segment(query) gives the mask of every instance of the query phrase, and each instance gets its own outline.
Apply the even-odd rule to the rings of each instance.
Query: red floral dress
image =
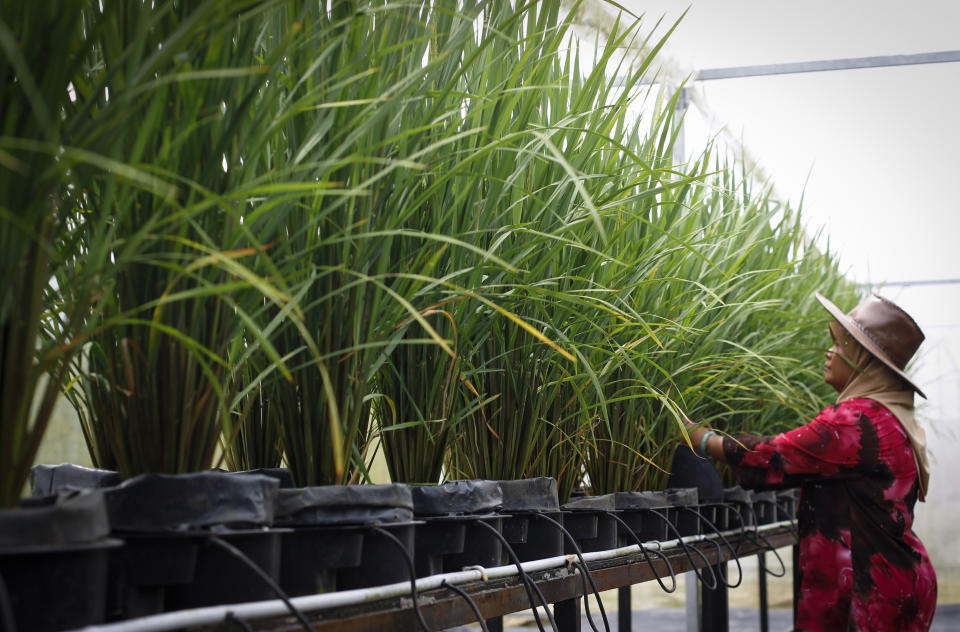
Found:
[[[935,611],[937,582],[935,572],[923,545],[911,529],[918,492],[917,473],[908,437],[895,416],[874,400],[855,398],[825,408],[809,424],[775,437],[737,436],[746,449],[730,438],[723,439],[725,456],[746,486],[802,485],[798,512],[800,597],[796,628],[809,632],[856,630],[861,631],[928,631]]]

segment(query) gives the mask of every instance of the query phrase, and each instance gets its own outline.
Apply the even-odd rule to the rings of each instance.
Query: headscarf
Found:
[[[838,403],[854,398],[867,398],[878,402],[890,411],[898,420],[905,431],[910,442],[918,474],[919,492],[919,500],[924,502],[928,487],[930,469],[927,454],[925,432],[916,421],[914,413],[914,394],[912,389],[895,373],[860,344],[835,320],[829,324],[831,335],[836,343],[840,355],[852,364],[854,372],[842,389],[837,399]]]

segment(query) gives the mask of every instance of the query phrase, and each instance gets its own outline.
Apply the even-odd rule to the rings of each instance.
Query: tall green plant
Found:
[[[90,228],[79,242],[86,256],[74,260],[72,269],[82,269],[93,258],[109,261],[110,277],[103,282],[89,321],[96,327],[73,367],[70,395],[77,408],[95,463],[128,476],[142,472],[186,472],[209,468],[241,387],[238,379],[248,358],[261,346],[275,362],[280,359],[261,333],[269,305],[287,306],[290,299],[278,274],[268,282],[259,272],[272,274],[265,241],[277,233],[281,218],[256,213],[263,197],[275,193],[261,179],[277,108],[277,65],[287,41],[263,27],[280,3],[207,1],[182,3],[105,3],[102,10],[93,2],[81,11],[86,52],[84,71],[72,78],[78,98],[64,107],[70,138],[123,168],[127,164],[154,173],[175,185],[176,194],[164,197],[129,185],[112,171],[77,169],[78,188],[67,191],[59,203],[82,216]],[[109,233],[114,243],[103,248],[100,235]]]
[[[79,5],[44,2],[9,2],[0,9],[0,135],[0,508],[16,504],[47,426],[59,388],[60,379],[77,348],[70,343],[84,330],[86,309],[92,297],[89,278],[79,279],[60,302],[48,280],[72,253],[60,251],[73,245],[74,217],[54,203],[69,181],[69,170],[81,157],[70,148],[60,149],[64,136],[63,106],[69,102],[69,84],[83,62],[84,50]]]

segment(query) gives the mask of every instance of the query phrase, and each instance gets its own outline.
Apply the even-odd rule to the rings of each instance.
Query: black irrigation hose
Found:
[[[753,543],[767,552],[772,552],[781,566],[781,570],[777,572],[772,571],[768,568],[764,568],[766,573],[776,578],[780,578],[786,576],[786,568],[784,562],[773,546],[769,542],[757,529],[754,533]],[[750,511],[753,516],[753,524],[759,528],[759,522],[754,505],[750,504]]]
[[[583,586],[583,591],[584,597],[583,601],[586,616],[591,628],[595,632],[599,632],[593,623],[589,607],[587,595],[590,591],[590,587],[587,580],[591,577],[589,571],[583,562],[573,562],[573,566],[579,570]],[[611,632],[606,618],[595,584],[593,589],[603,614],[604,623],[607,625],[606,632]],[[590,585],[594,583],[591,578]]]
[[[554,632],[557,632],[557,626],[544,597],[538,586],[529,577],[522,567],[521,563],[514,550],[500,532],[495,528],[482,520],[474,520],[475,523],[481,525],[495,535],[503,545],[512,563],[517,567],[520,578],[526,590],[534,617],[540,632],[545,632],[538,613],[533,593],[535,592],[540,601],[543,605],[549,621]]]
[[[534,516],[548,521],[556,526],[572,545],[582,567],[591,588],[596,598],[604,625],[607,632],[609,632],[610,628],[606,613],[599,595],[599,590],[593,578],[588,569],[580,548],[570,532],[559,522],[544,514],[539,513],[535,513]],[[595,632],[599,632],[593,622],[589,607],[588,593],[589,591],[585,583],[584,590],[584,605],[588,622],[591,628]]]
[[[413,559],[405,544],[399,538],[389,531],[378,526],[371,526],[371,531],[385,537],[397,546],[401,551],[408,568],[411,586],[411,595],[415,614],[419,624],[425,632],[431,632],[422,614],[418,600],[416,582],[416,574]]]
[[[466,600],[476,616],[482,631],[483,632],[489,632],[487,625],[477,605],[471,597],[464,590],[453,584],[451,584],[444,579],[441,583],[441,587],[447,588],[460,596]]]
[[[774,555],[781,566],[781,570],[777,572],[772,571],[768,568],[764,568],[766,572],[773,577],[780,578],[786,576],[786,568],[783,560],[777,551],[761,533],[757,532],[757,537],[763,541],[763,545],[766,550]]]
[[[765,568],[765,572],[773,577],[780,578],[785,576],[786,572],[786,567],[780,555],[764,536],[756,530],[756,526],[757,520],[754,508],[750,505],[750,511],[753,515],[755,529],[751,532],[747,532],[747,523],[743,515],[737,505],[724,503],[727,508],[732,510],[736,513],[740,523],[741,534],[746,541],[748,533],[752,533],[754,537],[749,538],[751,543],[767,552],[772,552],[781,566],[781,570],[777,572],[772,571],[768,568]],[[736,548],[738,554],[743,541],[741,541]]]
[[[795,537],[799,540],[799,532],[798,528],[796,524],[796,517],[792,518],[789,518],[789,528]],[[778,509],[779,511],[779,506]]]
[[[669,530],[671,530],[677,539],[681,548],[690,562],[694,573],[704,586],[711,590],[718,588],[719,582],[709,562],[704,553],[694,546],[689,545],[683,541],[682,537],[677,529],[665,515],[655,509],[646,509],[660,517]],[[706,565],[702,568],[709,570],[712,581],[712,585],[706,582],[704,577],[701,573],[689,552],[691,550],[695,551],[703,560]]]
[[[0,574],[0,629],[3,632],[16,632],[16,624],[13,615],[11,601],[6,586],[7,585]]]
[[[689,506],[680,506],[693,513],[711,530],[716,534],[731,554],[731,558],[735,563],[738,570],[738,581],[734,584],[728,583],[727,578],[722,570],[723,566],[718,566],[719,572],[719,581],[729,588],[737,588],[742,582],[743,576],[743,572],[736,552],[730,543],[715,525],[704,515],[699,510]],[[720,555],[720,542],[712,541],[717,546],[718,552],[718,560]]]
[[[253,628],[249,624],[249,623],[237,616],[232,612],[228,612],[225,617],[225,621],[234,624],[238,627],[245,632],[255,632]]]
[[[677,587],[676,575],[669,560],[661,551],[649,550],[663,560],[667,567],[672,581],[672,586],[669,590],[664,584],[661,577],[649,556],[648,551],[643,545],[636,533],[631,529],[629,525],[612,511],[607,511],[606,513],[624,527],[636,542],[646,561],[654,574],[656,580],[662,589],[668,593],[673,593]]]
[[[308,632],[312,632],[312,628],[304,616],[292,603],[290,599],[277,583],[252,560],[245,554],[236,547],[217,535],[208,535],[208,541],[224,550],[238,559],[249,568],[262,580],[267,584],[270,588],[283,602],[300,623]]]

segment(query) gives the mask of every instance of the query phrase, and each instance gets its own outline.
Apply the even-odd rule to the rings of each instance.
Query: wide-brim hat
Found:
[[[869,296],[846,315],[834,303],[819,293],[815,293],[816,298],[847,332],[870,353],[896,373],[915,391],[926,400],[926,396],[922,391],[904,372],[907,365],[925,338],[917,323],[907,313],[894,303],[876,294]]]

